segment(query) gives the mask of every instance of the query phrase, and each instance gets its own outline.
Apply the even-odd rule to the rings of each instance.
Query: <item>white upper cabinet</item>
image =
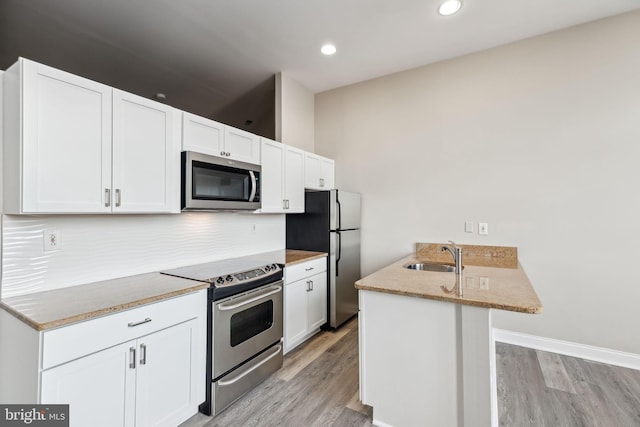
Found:
[[[304,151],[261,137],[262,164],[261,179],[262,183],[261,192],[261,213],[297,213],[304,212]]]
[[[179,201],[179,189],[180,164],[179,153],[180,123],[175,109],[170,106],[125,92],[113,89],[113,184],[114,198],[113,211],[121,213],[150,212],[175,212]]]
[[[304,194],[304,151],[294,147],[289,146],[285,146],[284,193],[287,203],[286,213],[304,213],[304,203],[305,199]]]
[[[214,156],[223,157],[254,164],[260,164],[260,137],[245,131],[228,126],[218,122],[189,113],[183,111],[183,136],[182,149],[185,151],[193,151]]]
[[[334,160],[312,153],[306,152],[305,155],[305,188],[317,190],[328,190],[333,189],[335,185],[334,183],[335,165]]]
[[[171,107],[116,90],[90,80],[21,58],[18,62],[9,68],[3,75],[4,139],[4,212],[9,214],[48,213],[88,213],[137,212],[152,213],[179,212],[179,136]]]
[[[4,167],[5,213],[93,213],[108,212],[112,209],[105,202],[105,191],[111,188],[111,103],[112,89],[104,85],[30,61],[22,59],[4,73],[4,140],[5,150]]]
[[[224,133],[225,125],[221,123],[192,114],[183,111],[183,130],[182,151],[192,151],[215,156],[225,156],[224,147]]]
[[[256,164],[260,164],[260,136],[238,129],[229,126],[225,126],[225,152],[226,156],[235,160]]]

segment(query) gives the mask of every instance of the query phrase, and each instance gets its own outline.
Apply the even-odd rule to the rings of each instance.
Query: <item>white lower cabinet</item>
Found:
[[[40,376],[39,397],[23,394],[20,399],[46,404],[70,404],[70,423],[71,427],[96,426],[176,426],[197,413],[198,405],[205,400],[206,354],[206,289],[174,298],[40,333]]]
[[[327,294],[326,257],[290,266],[285,268],[284,311],[284,352],[286,353],[308,339],[319,331],[321,326],[327,322]]]

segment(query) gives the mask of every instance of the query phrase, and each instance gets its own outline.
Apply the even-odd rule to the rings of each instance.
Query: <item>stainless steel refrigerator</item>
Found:
[[[360,277],[360,222],[361,194],[334,190],[305,192],[305,214],[287,214],[286,219],[286,248],[325,252],[329,253],[327,274],[328,284],[328,324],[335,329],[358,312],[358,294],[354,284]]]

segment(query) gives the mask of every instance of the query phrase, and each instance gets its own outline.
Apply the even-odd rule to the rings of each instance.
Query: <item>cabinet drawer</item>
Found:
[[[304,278],[327,270],[327,257],[323,257],[321,258],[286,267],[285,272],[286,284],[294,282]]]
[[[102,317],[44,332],[42,346],[43,350],[42,361],[42,369],[46,369],[77,358],[157,331],[182,322],[198,317],[203,310],[202,306],[206,304],[206,289],[197,292],[138,307]]]

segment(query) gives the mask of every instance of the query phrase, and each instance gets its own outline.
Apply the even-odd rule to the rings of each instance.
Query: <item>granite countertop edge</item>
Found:
[[[442,301],[485,308],[492,308],[530,314],[537,314],[543,312],[543,307],[533,287],[529,281],[522,267],[519,263],[517,269],[509,269],[494,267],[482,267],[465,265],[463,272],[463,284],[465,276],[474,276],[481,275],[495,281],[509,282],[510,288],[507,295],[499,290],[481,294],[482,291],[464,289],[462,297],[452,294],[445,293],[441,288],[442,283],[451,283],[451,277],[455,277],[453,273],[448,273],[408,270],[402,266],[412,262],[429,262],[428,259],[410,255],[399,260],[357,281],[355,285],[356,289]],[[505,274],[512,275],[512,279],[499,278]],[[523,296],[519,297],[512,294],[519,294]]]

